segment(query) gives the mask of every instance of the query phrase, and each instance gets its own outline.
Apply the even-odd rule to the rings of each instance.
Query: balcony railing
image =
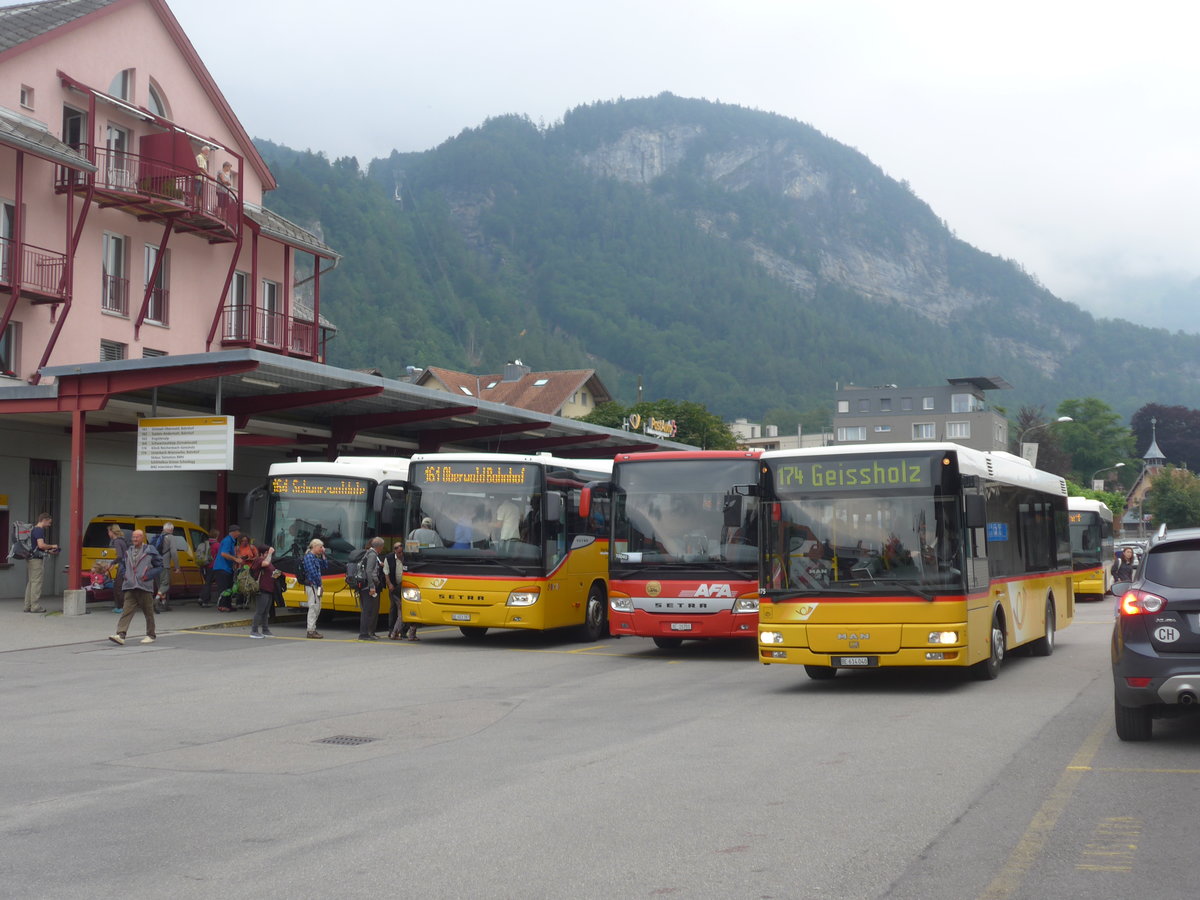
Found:
[[[128,302],[129,284],[128,279],[115,276],[105,275],[102,279],[101,310],[128,317],[129,311]]]
[[[85,176],[81,173],[59,167],[56,181],[60,189],[83,186],[90,177],[98,191],[116,198],[127,197],[131,204],[147,199],[166,204],[175,209],[184,209],[222,224],[231,232],[238,231],[239,209],[236,193],[209,175],[137,154],[97,147],[95,153],[97,170],[93,175]]]
[[[65,276],[67,259],[65,254],[6,238],[0,238],[0,285],[9,290],[18,287],[24,292],[55,300],[66,300]],[[21,285],[14,285],[16,253],[20,253],[21,267]]]
[[[312,358],[317,345],[317,330],[313,322],[286,316],[273,310],[262,308],[252,310],[248,304],[229,304],[224,307],[224,320],[222,332],[222,344],[251,346],[285,352],[290,355]],[[252,312],[254,316],[255,331],[252,341],[250,325]]]
[[[151,292],[150,300],[146,315],[146,321],[164,326],[169,325],[169,288],[154,288]]]

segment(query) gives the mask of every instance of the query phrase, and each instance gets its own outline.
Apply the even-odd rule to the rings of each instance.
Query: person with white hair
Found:
[[[427,516],[422,519],[420,527],[412,530],[408,536],[408,540],[417,542],[418,546],[423,548],[432,547],[442,547],[443,543],[441,537],[434,528],[433,519]]]
[[[168,521],[163,524],[161,532],[153,541],[153,545],[160,555],[162,560],[162,567],[157,579],[156,594],[154,600],[154,610],[159,613],[170,611],[171,576],[173,572],[178,573],[182,572],[178,550],[174,540],[174,524]]]

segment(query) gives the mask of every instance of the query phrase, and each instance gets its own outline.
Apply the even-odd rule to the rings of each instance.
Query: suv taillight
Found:
[[[1131,589],[1122,596],[1120,604],[1120,614],[1130,616],[1156,613],[1162,610],[1166,604],[1166,600],[1160,596],[1141,590]]]

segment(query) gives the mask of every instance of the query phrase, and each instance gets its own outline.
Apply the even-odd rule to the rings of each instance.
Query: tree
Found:
[[[1155,527],[1165,524],[1169,529],[1200,526],[1200,480],[1188,470],[1168,466],[1155,476],[1145,502],[1145,509],[1151,516]]]
[[[1097,500],[1104,503],[1113,513],[1114,522],[1120,522],[1124,514],[1125,506],[1125,495],[1121,493],[1092,490],[1068,479],[1066,483],[1068,496],[1081,497],[1088,499]]]
[[[1096,398],[1065,400],[1058,407],[1058,416],[1070,416],[1074,421],[1057,426],[1064,450],[1070,454],[1073,472],[1078,475],[1077,481],[1084,483],[1094,471],[1112,466],[1118,462],[1126,462],[1128,467],[1136,469],[1136,462],[1133,458],[1133,436],[1131,431],[1121,423],[1120,417],[1104,402]]]
[[[721,418],[711,413],[700,403],[662,399],[654,401],[645,401],[626,408],[614,402],[606,403],[599,406],[580,421],[612,428],[623,428],[633,416],[639,417],[644,428],[649,419],[675,422],[676,430],[674,440],[704,449],[737,449],[737,440]]]

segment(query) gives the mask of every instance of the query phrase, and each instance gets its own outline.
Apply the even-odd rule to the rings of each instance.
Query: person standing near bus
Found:
[[[381,537],[373,537],[370,542],[362,561],[365,586],[359,590],[360,610],[360,633],[357,640],[379,640],[375,633],[379,615],[379,595],[384,583],[382,562],[379,551],[385,546]]]
[[[231,601],[228,595],[232,592],[235,566],[240,566],[240,561],[236,555],[237,540],[241,532],[240,525],[230,524],[226,537],[222,540],[213,563],[213,586],[217,594],[218,611],[227,612],[231,610]]]
[[[1136,567],[1135,555],[1132,547],[1125,547],[1120,555],[1115,561],[1112,568],[1112,573],[1114,582],[1132,582],[1134,578],[1134,571]]]
[[[59,552],[59,545],[48,543],[49,527],[53,519],[48,512],[41,512],[30,534],[31,555],[27,560],[27,585],[24,600],[24,612],[41,613],[47,611],[40,604],[44,581],[44,559],[46,555]]]
[[[392,640],[403,639],[406,628],[402,623],[401,600],[401,588],[403,572],[403,543],[398,541],[393,543],[392,551],[383,559],[385,578],[390,600],[388,638]]]
[[[300,561],[304,576],[306,597],[308,604],[306,637],[310,639],[320,639],[324,636],[316,630],[317,620],[320,614],[323,594],[323,577],[328,565],[325,555],[325,547],[322,540],[315,538],[309,542],[308,551]]]

